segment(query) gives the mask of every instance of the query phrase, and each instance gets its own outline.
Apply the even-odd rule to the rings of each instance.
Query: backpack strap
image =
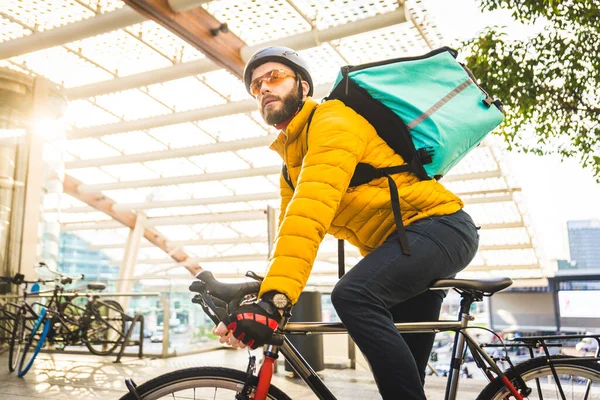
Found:
[[[345,272],[345,259],[344,244],[344,240],[342,239],[338,239],[338,278],[340,279],[344,276]]]
[[[288,173],[288,171],[287,167],[285,163],[283,163],[282,168],[282,175],[287,184],[289,185],[292,190],[295,190],[294,186]]]
[[[397,166],[382,168],[377,168],[365,163],[359,163],[356,168],[350,183],[350,187],[358,186],[369,182],[375,179],[383,177],[387,178],[390,191],[392,209],[399,236],[399,240],[403,254],[407,256],[411,256],[411,251],[409,247],[405,228],[402,222],[401,210],[399,200],[397,186],[391,175],[399,173],[412,171],[411,165],[406,164]]]

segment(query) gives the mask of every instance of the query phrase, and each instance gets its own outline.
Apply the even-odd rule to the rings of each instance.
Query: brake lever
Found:
[[[212,320],[215,325],[215,326],[219,324],[220,321],[218,316],[216,314],[206,303],[203,298],[199,293],[192,298],[192,303],[199,304],[202,308],[206,315]]]
[[[255,280],[259,282],[262,282],[264,279],[264,277],[258,275],[253,271],[247,271],[245,275],[247,277]]]
[[[216,317],[216,322],[214,318],[213,321],[217,326],[219,322],[225,320],[228,316],[227,311],[222,307],[218,307],[214,302],[212,297],[204,292],[200,294],[204,302],[213,312]]]

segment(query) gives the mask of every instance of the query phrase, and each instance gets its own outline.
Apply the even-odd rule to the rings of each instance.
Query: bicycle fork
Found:
[[[278,356],[278,355],[265,349],[263,363],[257,376],[258,382],[256,386],[256,390],[253,397],[251,397],[252,387],[252,380],[256,367],[256,357],[251,355],[249,358],[248,366],[246,372],[246,381],[241,391],[236,394],[235,399],[238,400],[265,400],[269,390],[274,369],[274,364]]]

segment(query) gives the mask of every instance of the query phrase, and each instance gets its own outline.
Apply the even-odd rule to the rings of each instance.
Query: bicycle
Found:
[[[75,296],[60,305],[60,315],[64,318],[62,328],[58,333],[62,338],[64,346],[84,344],[93,355],[111,355],[121,342],[125,334],[125,319],[129,320],[125,315],[123,308],[116,300],[102,300],[97,296],[87,293],[74,293]],[[87,284],[87,290],[104,290],[106,285],[99,283]]]
[[[49,280],[43,280],[35,281],[42,283],[55,282],[54,288],[41,292],[29,293],[24,289],[24,299],[16,315],[13,332],[13,339],[11,343],[11,358],[9,364],[13,366],[18,357],[17,373],[20,378],[28,372],[37,356],[47,341],[52,345],[62,345],[62,349],[70,345],[78,345],[83,343],[93,354],[102,355],[111,354],[124,337],[125,326],[123,322],[124,311],[118,302],[111,300],[101,301],[96,297],[92,297],[92,301],[87,301],[84,307],[73,303],[73,297],[85,298],[75,291],[65,292],[64,285],[70,284],[85,277],[71,277],[60,272],[50,271],[59,277]],[[50,294],[47,303],[34,302],[30,305],[25,299],[29,296],[43,296],[45,292]],[[87,283],[87,290],[104,290],[106,285],[102,283]],[[26,325],[28,320],[32,326],[27,333]],[[109,341],[108,332],[113,333]],[[33,306],[39,307],[38,312]],[[39,266],[46,266],[41,262]],[[118,338],[114,338],[115,331]],[[16,356],[12,357],[13,352]]]
[[[547,350],[548,345],[544,346],[545,356],[535,358],[513,365],[508,355],[502,359],[508,361],[509,367],[505,372],[497,365],[496,360],[483,350],[485,346],[478,344],[467,329],[485,329],[496,335],[507,353],[506,346],[494,332],[485,328],[469,327],[471,305],[510,286],[513,282],[508,277],[488,280],[441,279],[432,283],[429,290],[443,290],[452,289],[458,292],[461,298],[458,320],[403,323],[395,324],[401,333],[455,331],[454,344],[445,395],[446,400],[456,400],[461,367],[468,347],[476,364],[488,379],[488,383],[476,400],[532,399],[567,398],[565,392],[585,399],[600,398],[600,366],[598,357],[583,357],[551,356]],[[288,311],[284,316],[272,341],[263,348],[264,360],[257,376],[255,356],[250,356],[246,371],[215,367],[200,367],[184,369],[162,375],[137,386],[129,377],[125,382],[129,392],[120,400],[152,400],[167,397],[171,399],[222,398],[241,400],[260,400],[264,399],[289,400],[289,396],[270,383],[273,372],[273,365],[280,352],[292,367],[319,399],[332,400],[336,398],[285,335],[323,333],[344,333],[347,329],[340,323],[306,322],[302,323],[287,323],[291,315]],[[191,291],[197,293],[191,301],[199,304],[216,325],[225,318],[229,312],[245,302],[256,300],[256,294],[260,287],[260,278],[253,274],[248,276],[258,281],[232,284],[218,282],[209,271],[200,272],[190,287]],[[511,343],[510,346],[521,345],[532,348],[558,336],[540,336],[517,339],[525,341],[521,344]],[[222,396],[221,389],[229,392]]]
[[[26,281],[24,275],[17,273],[13,278],[4,278],[23,290],[23,300],[19,303],[8,301],[3,305],[4,321],[11,329],[10,334],[8,363],[9,371],[12,372],[18,370],[19,364],[23,354],[23,350],[26,342],[35,327],[38,316],[32,305],[26,302],[28,285],[37,285],[45,283],[54,282],[54,280],[44,280],[40,279],[33,281]],[[34,292],[38,292],[35,288]]]
[[[0,305],[0,339],[1,353],[9,349],[12,334],[16,311],[18,305],[12,302],[6,301]],[[6,276],[0,276],[0,295],[5,295],[10,293],[11,285],[23,275],[18,274],[14,277]]]

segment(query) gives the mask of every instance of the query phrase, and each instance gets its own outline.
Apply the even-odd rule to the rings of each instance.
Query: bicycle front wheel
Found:
[[[28,372],[41,349],[44,345],[51,326],[51,320],[47,315],[47,311],[44,307],[37,319],[29,337],[23,349],[23,352],[20,358],[17,374],[19,377],[23,377]]]
[[[238,370],[214,367],[197,367],[172,372],[157,377],[137,387],[138,393],[143,400],[172,399],[225,399],[230,400],[235,398],[235,394],[241,391],[246,381],[246,373]],[[291,400],[288,396],[271,384],[267,398],[273,400]],[[254,375],[250,381],[252,393],[254,393],[257,379]],[[131,394],[127,394],[120,400],[135,400]]]
[[[515,370],[522,377],[526,384],[532,391],[526,399],[542,399],[546,400],[557,399],[564,399],[559,390],[562,389],[565,399],[571,400],[578,399],[595,400],[600,398],[600,366],[597,362],[583,358],[577,359],[567,356],[556,356],[551,358],[552,364],[559,379],[557,383],[547,358],[541,357],[531,359],[516,365]],[[490,400],[515,399],[499,379],[488,384],[476,400]],[[510,370],[505,373],[514,386],[516,374]]]

